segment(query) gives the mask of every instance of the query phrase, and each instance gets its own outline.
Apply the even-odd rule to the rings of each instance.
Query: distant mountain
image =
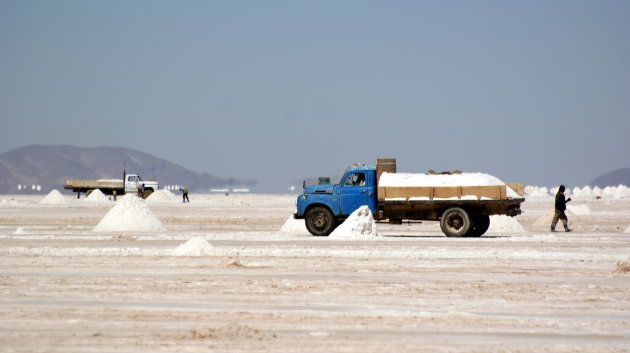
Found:
[[[630,168],[622,168],[605,174],[594,179],[590,184],[592,186],[598,186],[602,188],[608,186],[617,186],[621,184],[628,186],[630,186]]]
[[[191,191],[200,190],[206,191],[211,188],[232,186],[237,187],[253,187],[257,181],[218,177],[205,173],[200,173],[188,170],[176,164],[145,153],[124,148],[110,147],[86,148],[63,145],[57,146],[46,146],[32,145],[19,148],[0,154],[0,194],[26,193],[31,191],[33,185],[41,185],[41,192],[48,192],[53,189],[62,190],[67,179],[122,179],[124,164],[128,172],[140,174],[144,179],[157,179],[161,185],[183,185],[188,187]],[[22,185],[22,190],[18,191],[18,185]]]

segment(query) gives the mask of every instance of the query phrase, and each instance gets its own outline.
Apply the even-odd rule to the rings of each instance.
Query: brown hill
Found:
[[[610,172],[600,176],[593,180],[590,185],[593,186],[597,186],[601,188],[604,188],[608,186],[614,186],[623,185],[630,186],[630,168],[622,168]]]
[[[144,179],[156,178],[160,183],[161,187],[165,185],[185,185],[192,191],[206,191],[210,188],[231,186],[240,187],[252,187],[257,183],[253,180],[240,180],[232,178],[221,178],[205,173],[200,173],[188,170],[176,164],[145,153],[129,149],[116,147],[85,148],[65,145],[55,146],[32,145],[19,148],[0,154],[0,194],[9,194],[31,192],[31,185],[41,185],[41,193],[56,189],[60,190],[67,179],[122,179],[123,164],[129,173],[139,173]],[[27,185],[27,190],[18,191],[18,185]]]

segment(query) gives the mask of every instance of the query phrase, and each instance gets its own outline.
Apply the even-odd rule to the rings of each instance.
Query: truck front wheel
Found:
[[[334,229],[336,225],[335,219],[331,211],[324,207],[313,207],[306,212],[305,218],[305,222],[307,230],[313,235],[318,236],[328,236]]]
[[[471,220],[468,214],[464,209],[458,207],[454,207],[446,210],[442,215],[440,221],[440,225],[443,232],[447,237],[462,237],[466,236],[471,228]]]

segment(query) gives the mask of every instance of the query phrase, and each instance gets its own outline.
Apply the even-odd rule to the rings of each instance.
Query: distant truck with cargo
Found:
[[[141,197],[146,198],[159,188],[159,183],[155,180],[143,180],[139,174],[128,174],[123,171],[123,179],[109,179],[87,180],[67,180],[64,186],[63,186],[65,190],[71,190],[77,193],[77,198],[80,198],[81,193],[88,195],[92,192],[97,189],[106,195],[113,195],[114,197],[128,193],[136,193]]]
[[[305,219],[305,226],[312,235],[327,236],[354,211],[364,205],[368,206],[375,220],[398,224],[404,221],[439,221],[441,229],[447,237],[479,237],[489,229],[491,215],[518,216],[521,212],[520,206],[524,201],[522,184],[506,184],[491,175],[479,173],[442,173],[418,174],[396,173],[396,159],[378,159],[376,167],[356,165],[346,170],[339,184],[333,185],[319,185],[304,187],[303,193],[297,197],[294,219]]]

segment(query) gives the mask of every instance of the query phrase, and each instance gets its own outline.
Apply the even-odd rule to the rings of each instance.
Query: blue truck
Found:
[[[520,204],[526,200],[521,195],[508,197],[506,191],[507,185],[481,186],[419,187],[395,187],[379,186],[379,178],[383,172],[396,173],[396,159],[378,159],[376,167],[356,165],[346,170],[339,184],[331,185],[319,185],[304,187],[303,193],[297,197],[294,218],[305,220],[306,227],[312,235],[327,236],[353,212],[361,206],[367,205],[376,221],[399,224],[405,221],[439,221],[443,233],[450,237],[478,237],[486,232],[490,224],[490,215],[501,215],[516,216],[521,214]],[[522,184],[507,184],[516,189],[522,189]]]

